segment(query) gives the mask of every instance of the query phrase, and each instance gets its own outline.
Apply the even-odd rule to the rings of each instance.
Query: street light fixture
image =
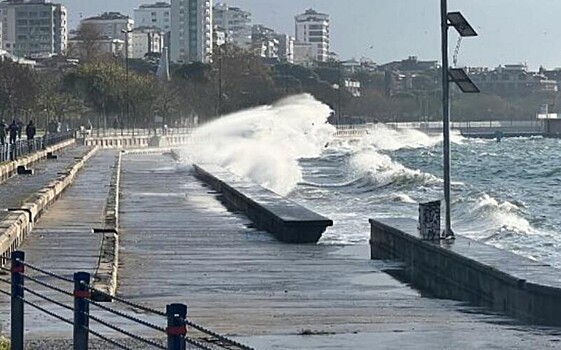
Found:
[[[480,91],[479,89],[468,76],[464,70],[460,68],[449,68],[448,73],[449,77],[449,81],[454,82],[463,93],[479,93]]]
[[[451,12],[447,14],[447,18],[450,26],[453,26],[458,32],[460,36],[465,37],[474,37],[478,35],[465,18],[460,12]]]
[[[449,27],[454,27],[462,37],[472,37],[478,35],[460,12],[447,12],[447,0],[441,0],[441,18],[442,72],[442,97],[443,119],[443,152],[444,176],[445,225],[444,238],[454,238],[454,234],[451,227],[451,201],[450,154],[450,104],[449,100],[450,90],[449,82],[454,81],[462,91],[475,93],[480,91],[473,83],[462,69],[453,69],[449,68],[448,55],[448,31]]]

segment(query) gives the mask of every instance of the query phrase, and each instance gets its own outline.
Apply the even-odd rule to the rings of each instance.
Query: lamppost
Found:
[[[470,37],[477,36],[477,34],[460,12],[455,12],[447,13],[447,0],[441,0],[441,36],[442,40],[441,44],[442,50],[442,98],[443,120],[443,154],[444,176],[445,225],[444,238],[454,238],[454,233],[451,227],[451,180],[450,173],[451,169],[450,162],[450,93],[449,82],[455,82],[462,92],[469,93],[477,93],[479,90],[463,70],[456,68],[449,68],[448,57],[448,30],[451,26],[455,28],[461,37]]]
[[[126,114],[127,122],[130,122],[130,112],[129,89],[129,34],[133,31],[128,29],[124,29],[120,31],[125,35],[125,68],[126,90]],[[134,136],[134,121],[132,124],[132,136]]]
[[[222,78],[222,68],[223,70],[222,61],[222,46],[224,45],[218,45],[218,89],[217,94],[218,92],[217,100],[216,113],[217,117],[219,117],[221,113],[222,109],[222,97],[223,93]]]
[[[336,123],[338,128],[339,127],[341,123],[342,119],[342,90],[345,83],[344,81],[343,74],[343,66],[342,62],[339,62],[338,71],[339,84],[338,89],[338,105],[337,118]]]

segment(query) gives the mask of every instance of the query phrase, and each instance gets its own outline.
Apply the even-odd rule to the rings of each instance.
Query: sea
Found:
[[[370,232],[368,218],[418,218],[418,203],[443,199],[442,136],[428,135],[415,129],[390,127],[380,123],[371,127],[367,134],[357,137],[338,137],[334,126],[327,124],[331,109],[307,94],[288,97],[272,105],[259,107],[228,115],[199,127],[193,134],[200,142],[181,150],[188,163],[215,163],[332,219],[335,224],[325,232],[319,244],[336,245],[367,244]],[[451,146],[452,182],[452,226],[453,232],[561,268],[561,140],[538,137],[522,138],[504,138],[501,143],[494,140],[468,139],[453,133]]]

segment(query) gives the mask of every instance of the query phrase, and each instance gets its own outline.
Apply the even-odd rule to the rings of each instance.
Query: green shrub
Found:
[[[0,350],[9,350],[10,348],[9,341],[6,339],[0,336]]]

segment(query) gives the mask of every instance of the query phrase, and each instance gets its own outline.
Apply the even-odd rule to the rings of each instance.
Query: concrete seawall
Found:
[[[417,221],[405,219],[371,220],[371,259],[396,259],[406,263],[406,278],[417,287],[428,291],[438,297],[465,301],[513,316],[524,321],[539,324],[561,326],[561,271],[545,264],[459,236],[454,241],[429,241],[421,240],[417,232]]]
[[[47,157],[47,153],[52,152],[56,152],[75,143],[75,139],[70,139],[54,145],[48,147],[44,150],[39,151],[25,156],[20,157],[17,161],[8,162],[4,164],[0,164],[0,183],[5,181],[16,173],[18,166],[28,166]]]
[[[332,221],[281,196],[260,186],[246,180],[220,167],[211,165],[200,166],[194,165],[196,176],[215,190],[222,193],[226,204],[243,212],[256,226],[273,234],[278,240],[288,243],[315,243],[320,239],[322,234],[328,226],[332,226]]]
[[[23,202],[20,208],[13,208],[12,212],[0,222],[0,255],[7,258],[11,253],[19,247],[25,237],[32,229],[35,223],[49,206],[53,204],[70,184],[73,182],[79,171],[90,157],[94,155],[98,148],[94,147],[83,156],[77,159],[75,163],[67,168],[67,169],[45,187],[29,197]]]

